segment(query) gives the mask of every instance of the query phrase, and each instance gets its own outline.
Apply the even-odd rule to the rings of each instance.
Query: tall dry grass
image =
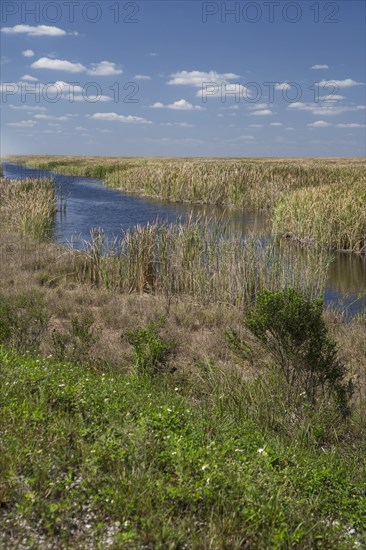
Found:
[[[343,250],[355,252],[366,252],[366,175],[361,181],[354,183],[344,183],[337,185],[327,185],[299,190],[288,195],[284,195],[275,208],[273,229],[276,234],[285,234],[301,242],[316,243],[335,250]]]
[[[360,179],[364,173],[365,163],[362,159],[203,159],[173,159],[94,157],[14,156],[9,160],[42,169],[51,170],[70,175],[103,178],[106,184],[124,191],[171,201],[212,204],[255,210],[272,209],[280,197],[300,188],[328,184],[338,184],[344,181],[352,182]]]
[[[73,269],[80,283],[88,282],[95,286],[117,290],[124,293],[140,292],[164,294],[167,298],[177,296],[189,296],[204,304],[221,304],[243,307],[254,304],[258,292],[264,288],[279,289],[290,285],[318,295],[324,286],[328,265],[327,255],[299,255],[287,248],[280,248],[260,237],[251,235],[241,241],[227,234],[226,227],[208,220],[191,220],[188,224],[164,224],[156,223],[145,226],[138,225],[124,232],[121,239],[109,243],[101,231],[95,231],[82,252],[75,252],[73,256]]]
[[[56,207],[56,197],[52,179],[35,179],[13,180],[0,177],[0,216],[2,225],[10,228],[22,236],[27,236],[35,238],[43,238],[51,235]]]

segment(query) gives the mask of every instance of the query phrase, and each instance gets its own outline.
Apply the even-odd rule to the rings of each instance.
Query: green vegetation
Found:
[[[108,243],[99,230],[83,252],[68,250],[48,242],[23,238],[22,222],[10,227],[10,213],[20,194],[8,190],[3,180],[5,203],[0,203],[1,243],[7,259],[0,266],[0,548],[118,549],[123,548],[228,548],[338,548],[346,550],[366,546],[365,450],[366,378],[365,317],[347,323],[338,315],[325,311],[319,299],[326,273],[326,254],[317,251],[296,255],[290,247],[277,248],[254,236],[240,241],[209,219],[175,225],[155,224],[126,231],[119,242]],[[14,208],[14,220],[36,208],[35,199],[44,192],[37,181],[22,187],[22,209]],[[54,200],[47,200],[33,235],[43,237],[44,219],[52,219]]]
[[[24,356],[0,347],[2,412],[1,417],[1,544],[7,548],[25,546],[42,548],[51,543],[59,548],[175,548],[180,547],[241,548],[249,545],[256,548],[334,547],[348,549],[366,545],[364,454],[353,446],[328,444],[320,439],[314,444],[277,434],[261,426],[252,408],[254,387],[237,376],[220,379],[211,367],[201,368],[202,386],[196,388],[173,378],[95,372],[72,364]],[[343,428],[337,427],[339,437]]]
[[[255,309],[249,314],[246,325],[261,342],[272,356],[278,376],[284,377],[288,390],[288,398],[293,398],[292,392],[304,395],[313,407],[321,398],[326,399],[334,396],[342,416],[349,414],[349,401],[352,394],[352,383],[345,383],[346,368],[339,360],[335,342],[329,337],[328,330],[323,318],[323,307],[322,300],[315,300],[309,299],[302,293],[291,288],[287,290],[275,293],[265,290],[259,293]]]
[[[78,157],[14,156],[9,160],[38,168],[71,175],[103,178],[106,184],[124,191],[174,201],[223,205],[254,210],[273,208],[279,197],[300,188],[318,186],[326,184],[338,184],[346,180],[350,183],[364,179],[365,162],[361,159],[290,159],[178,159],[121,158],[115,157]]]
[[[274,230],[277,234],[286,232],[301,242],[310,243],[318,243],[332,249],[366,253],[366,176],[362,181],[351,183],[342,183],[338,185],[326,185],[316,188],[298,190],[280,199],[275,209],[274,218]]]
[[[265,243],[260,237],[250,236],[243,240],[227,233],[223,224],[209,220],[191,220],[186,224],[168,224],[156,223],[143,226],[137,225],[123,233],[122,238],[108,243],[101,232],[94,232],[83,252],[71,254],[72,270],[76,275],[77,281],[124,292],[160,293],[166,296],[191,296],[203,303],[225,303],[241,307],[252,304],[258,291],[263,288],[278,289],[291,285],[310,290],[317,295],[323,286],[329,258],[322,254],[315,255],[310,252],[305,256],[294,255],[288,248],[278,248],[273,242]]]
[[[140,329],[130,330],[126,332],[126,337],[129,344],[133,346],[134,352],[135,365],[138,372],[142,374],[157,374],[165,371],[166,369],[169,356],[175,349],[175,341],[165,341],[159,334],[155,323],[150,322],[145,329]]]
[[[35,179],[10,180],[0,177],[0,213],[2,224],[9,226],[22,236],[38,238],[42,238],[50,236],[54,219],[54,215],[56,210],[56,203],[55,192],[52,180],[46,179]]]

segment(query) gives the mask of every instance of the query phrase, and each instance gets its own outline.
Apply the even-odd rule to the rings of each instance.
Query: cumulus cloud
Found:
[[[243,135],[239,136],[239,139],[245,141],[252,141],[256,138],[254,136],[250,135]]]
[[[276,83],[275,85],[275,89],[278,90],[286,90],[292,87],[291,86],[288,82],[284,82],[282,83]]]
[[[25,81],[33,82],[37,82],[38,80],[37,78],[26,74],[27,75],[22,76],[20,80]]]
[[[43,57],[32,63],[31,67],[35,69],[42,69],[55,70],[73,73],[86,73],[92,76],[105,76],[118,75],[123,73],[123,70],[116,65],[116,63],[107,61],[103,61],[99,63],[92,63],[90,69],[80,63],[77,63],[66,60],[62,60],[48,57]]]
[[[87,68],[83,65],[79,63],[74,63],[67,60],[53,59],[47,57],[43,57],[38,60],[32,63],[31,67],[35,69],[41,69],[56,70],[73,73],[79,73],[86,72]]]
[[[329,66],[325,64],[316,64],[312,66],[311,69],[315,70],[328,69],[329,69]]]
[[[342,80],[323,80],[319,82],[319,86],[326,87],[331,87],[329,86],[340,88],[345,88],[352,87],[360,85],[363,85],[363,83],[357,82],[349,78]]]
[[[5,27],[1,29],[1,32],[8,34],[25,34],[30,37],[41,36],[63,36],[67,34],[63,29],[53,26],[41,25],[33,26],[20,24],[13,27]]]
[[[220,83],[239,78],[239,75],[232,73],[219,73],[215,71],[204,72],[202,71],[179,71],[171,74],[171,80],[167,81],[169,85],[187,85],[197,87],[202,87],[202,84],[206,82],[211,82]]]
[[[132,78],[135,80],[151,80],[151,76],[141,74],[137,74]]]
[[[129,115],[125,116],[126,115],[120,115],[113,113],[94,113],[90,118],[94,120],[116,121],[121,123],[144,124],[152,124],[152,121],[147,120],[141,117]]]
[[[204,110],[204,108],[200,106],[191,104],[191,103],[184,99],[179,99],[181,100],[176,101],[171,104],[164,105],[163,103],[159,102],[157,102],[150,106],[151,108],[156,109],[161,109],[182,110],[187,111],[200,110]]]
[[[99,63],[93,63],[92,68],[87,71],[88,74],[94,76],[105,76],[118,75],[123,73],[123,70],[116,65],[116,63],[107,61],[102,61]]]
[[[350,106],[339,105],[335,102],[329,101],[327,102],[323,101],[319,103],[311,103],[295,102],[288,105],[288,109],[294,110],[298,110],[309,111],[314,115],[331,116],[335,116],[343,113],[344,112],[352,112],[366,109],[364,105]]]
[[[43,114],[38,114],[34,116],[35,119],[44,120],[54,120],[65,121],[69,120],[69,117],[67,116],[55,116]]]
[[[279,127],[283,126],[283,124],[279,122],[273,122],[269,124],[274,127]]]
[[[25,110],[31,112],[35,111],[40,112],[48,111],[46,107],[37,106],[29,106],[24,104],[20,106],[10,105],[9,104],[9,108],[13,110]]]
[[[24,121],[8,123],[7,125],[11,127],[30,128],[34,127],[34,126],[36,123],[36,121],[32,120],[22,120]]]
[[[331,123],[321,120],[308,124],[308,127],[319,128],[327,127],[332,125]]]
[[[353,123],[340,123],[335,125],[337,126],[335,127],[340,128],[365,128],[365,124]]]
[[[23,56],[29,58],[29,57],[33,57],[35,54],[35,52],[33,50],[29,49],[25,50],[22,53]]]
[[[240,98],[241,97],[251,97],[250,91],[246,87],[239,83],[231,83],[223,82],[219,83],[213,82],[208,82],[205,84],[203,84],[197,92],[197,97],[205,98],[210,97],[224,98],[228,97],[228,98],[236,96]]]
[[[260,109],[262,110],[257,110],[250,113],[251,115],[260,116],[268,116],[273,114],[273,112],[269,109]]]

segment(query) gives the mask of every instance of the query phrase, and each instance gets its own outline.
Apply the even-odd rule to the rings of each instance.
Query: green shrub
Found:
[[[168,358],[175,348],[176,344],[173,340],[165,341],[159,334],[155,323],[149,322],[146,329],[138,329],[126,331],[126,337],[129,344],[133,346],[134,351],[135,363],[137,370],[141,373],[156,374],[164,370],[167,366]]]
[[[92,346],[96,343],[98,339],[93,329],[94,319],[91,317],[84,315],[79,318],[75,317],[71,319],[71,328],[70,332],[66,333],[54,330],[52,334],[52,339],[54,351],[54,356],[59,360],[71,360],[77,363],[82,363],[88,360]]]
[[[33,351],[38,349],[40,345],[42,337],[47,328],[49,317],[46,304],[44,302],[42,296],[35,294],[30,295],[26,294],[21,294],[14,297],[7,297],[0,294],[0,343],[9,345],[19,350],[26,350]]]
[[[274,360],[275,367],[280,368],[290,394],[303,394],[314,408],[320,397],[333,397],[342,414],[347,415],[349,411],[349,400],[352,394],[352,382],[345,383],[346,367],[338,357],[336,345],[329,336],[327,328],[323,318],[323,303],[321,299],[315,300],[307,297],[300,291],[290,288],[279,292],[265,290],[259,293],[255,309],[251,312],[246,321],[246,325],[249,329],[261,342]]]

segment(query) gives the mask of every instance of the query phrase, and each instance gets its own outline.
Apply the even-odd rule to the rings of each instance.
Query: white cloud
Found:
[[[181,100],[176,101],[171,104],[165,105],[161,102],[157,102],[150,106],[152,108],[157,109],[161,109],[166,108],[164,109],[179,110],[189,111],[196,110],[204,110],[204,108],[200,106],[191,104],[191,103],[184,99],[179,99]]]
[[[343,113],[344,112],[352,112],[361,110],[365,109],[365,105],[351,106],[347,106],[337,105],[336,102],[329,101],[327,102],[323,101],[319,103],[310,103],[296,102],[288,104],[288,109],[294,110],[298,110],[309,111],[314,115],[329,116],[335,116]]]
[[[279,122],[273,122],[269,124],[274,127],[279,127],[283,126],[283,124]]]
[[[200,88],[205,83],[211,82],[216,84],[220,84],[233,79],[239,78],[239,75],[232,73],[219,73],[215,71],[204,72],[200,71],[182,71],[171,74],[171,80],[167,81],[169,85],[187,85],[196,87]]]
[[[344,96],[337,94],[333,94],[331,95],[319,96],[319,101],[330,102],[340,101],[344,99]]]
[[[335,125],[337,126],[335,127],[342,128],[365,128],[365,124],[353,123],[340,123]]]
[[[151,80],[151,76],[141,74],[137,74],[132,78],[135,80]]]
[[[75,73],[79,73],[87,71],[86,67],[79,63],[74,63],[66,60],[54,59],[43,57],[36,61],[31,64],[31,67],[35,69],[41,69],[58,70],[66,72]]]
[[[248,141],[252,141],[256,138],[254,136],[250,135],[243,135],[238,138],[241,140]]]
[[[275,85],[275,89],[278,90],[286,90],[292,87],[291,86],[289,83],[285,82],[282,83],[276,83]]]
[[[328,69],[329,69],[329,66],[325,64],[316,64],[311,67],[311,69],[315,70]]]
[[[360,83],[348,78],[347,79],[341,80],[323,80],[319,82],[319,86],[326,87],[331,87],[329,86],[340,88],[345,88],[352,87],[360,85],[363,85],[363,83]]]
[[[147,56],[152,57],[157,57],[158,55],[158,54],[154,52],[150,52],[146,54]]]
[[[332,125],[331,123],[321,120],[308,124],[308,127],[319,128],[328,127]]]
[[[252,128],[263,128],[263,125],[261,124],[250,124],[249,127]]]
[[[54,26],[40,25],[35,26],[25,25],[20,24],[13,27],[4,27],[1,31],[7,34],[26,34],[31,37],[38,36],[62,36],[68,34],[64,30]]]
[[[214,83],[210,82],[200,88],[197,92],[197,97],[205,97],[203,98],[212,97],[223,98],[234,99],[235,95],[239,97],[251,97],[250,91],[246,87],[239,83],[230,83],[224,82]]]
[[[41,114],[39,114],[34,116],[35,119],[44,120],[54,120],[65,121],[69,120],[69,117],[65,116],[56,116]]]
[[[92,68],[87,71],[88,74],[94,76],[105,76],[118,75],[123,73],[123,70],[118,67],[115,62],[103,61],[99,62],[101,63],[93,63]]]
[[[260,116],[266,116],[271,115],[274,113],[270,110],[268,109],[265,109],[261,110],[256,110],[249,114],[253,115]]]
[[[47,108],[46,107],[36,106],[30,106],[23,104],[25,105],[17,106],[13,105],[9,105],[9,108],[13,110],[18,110],[35,111],[42,112],[47,111]]]
[[[37,123],[33,120],[25,120],[18,122],[9,123],[6,125],[13,127],[19,127],[28,128],[35,127],[33,126]]]
[[[193,124],[190,124],[186,122],[177,122],[171,123],[173,122],[170,122],[166,123],[162,123],[161,126],[171,127],[175,126],[185,128],[192,128],[196,125]]]
[[[141,117],[134,116],[130,115],[124,116],[126,115],[119,115],[116,113],[95,113],[89,118],[96,120],[116,121],[124,123],[142,124],[152,124],[152,121],[147,120]]]
[[[83,89],[80,85],[66,82],[64,81],[57,81],[52,84],[49,85],[50,89],[52,87],[54,87],[58,89],[54,91],[60,91],[63,93],[73,94],[74,93],[82,93]]]
[[[67,60],[63,60],[47,57],[43,57],[31,64],[31,67],[35,69],[41,69],[58,70],[73,73],[86,73],[92,76],[105,76],[118,75],[123,73],[123,70],[118,67],[115,62],[104,61],[97,63],[92,63],[90,69],[80,63],[71,62]]]
[[[37,82],[38,80],[37,78],[26,74],[27,75],[22,76],[20,80],[25,81],[33,82]]]
[[[36,54],[35,53],[33,50],[29,49],[22,51],[22,54],[23,56],[29,58],[27,57],[32,57]]]

